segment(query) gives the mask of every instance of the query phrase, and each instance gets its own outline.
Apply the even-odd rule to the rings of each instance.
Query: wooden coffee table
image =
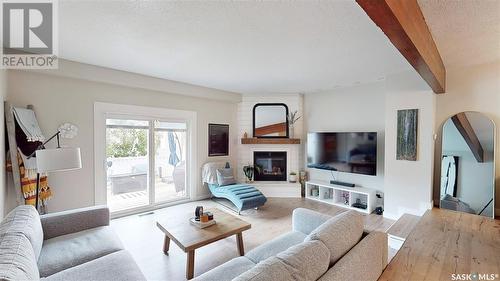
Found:
[[[176,213],[171,216],[167,216],[163,219],[157,222],[157,226],[165,234],[163,250],[166,255],[168,255],[171,240],[175,242],[183,251],[187,253],[186,277],[188,280],[193,278],[194,274],[194,264],[195,250],[204,246],[236,234],[236,242],[239,253],[242,257],[244,254],[244,249],[242,232],[251,228],[250,224],[234,216],[224,212],[216,208],[207,210],[213,213],[216,224],[203,229],[198,228],[190,224],[189,219],[194,215],[194,211],[191,213],[180,214]]]

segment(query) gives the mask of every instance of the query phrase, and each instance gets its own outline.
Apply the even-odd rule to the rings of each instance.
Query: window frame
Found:
[[[94,205],[107,205],[106,182],[106,119],[127,119],[148,121],[149,127],[148,139],[149,139],[148,151],[149,159],[149,178],[148,176],[149,187],[148,191],[150,204],[143,206],[120,211],[113,212],[111,217],[118,217],[147,211],[183,202],[192,201],[192,198],[196,198],[196,170],[197,156],[196,131],[197,113],[193,111],[189,111],[155,107],[128,105],[97,102],[94,105]],[[155,126],[153,122],[157,120],[167,122],[175,122],[186,123],[186,158],[187,162],[186,169],[186,198],[173,201],[168,201],[159,203],[155,203],[154,192],[150,191],[154,186],[154,178],[151,174],[155,167],[154,146],[154,137]]]

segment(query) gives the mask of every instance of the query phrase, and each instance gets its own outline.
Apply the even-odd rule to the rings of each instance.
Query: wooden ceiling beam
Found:
[[[355,0],[378,27],[380,27],[393,44],[428,84],[436,94],[445,93],[445,81],[446,71],[440,55],[418,4],[416,0]]]
[[[459,113],[451,118],[454,124],[460,133],[471,150],[474,156],[479,163],[484,163],[484,151],[480,142],[476,134],[465,113]]]

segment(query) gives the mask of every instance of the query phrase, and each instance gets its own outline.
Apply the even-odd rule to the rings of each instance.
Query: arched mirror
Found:
[[[442,143],[440,201],[440,208],[480,215],[494,218],[495,166],[494,160],[495,134],[495,123],[483,114],[478,112],[462,112],[451,117],[443,124]]]

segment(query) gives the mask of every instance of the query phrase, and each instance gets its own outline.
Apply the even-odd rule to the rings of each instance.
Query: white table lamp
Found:
[[[48,172],[73,170],[82,168],[80,148],[57,148],[53,149],[36,150],[36,155],[37,169],[39,173],[44,173]]]

